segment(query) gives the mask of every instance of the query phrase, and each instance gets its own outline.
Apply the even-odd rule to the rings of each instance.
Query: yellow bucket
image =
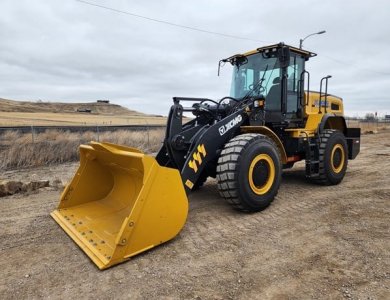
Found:
[[[82,249],[101,270],[124,261],[135,255],[152,248],[175,237],[184,226],[188,211],[188,202],[179,171],[175,169],[160,166],[154,158],[146,155],[136,149],[112,144],[92,142],[88,145],[80,145],[80,165],[76,174],[70,183],[64,190],[58,208],[50,214],[65,231]]]

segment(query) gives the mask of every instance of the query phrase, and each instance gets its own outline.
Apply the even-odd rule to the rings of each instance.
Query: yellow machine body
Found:
[[[304,96],[304,101],[307,103],[304,107],[304,116],[306,120],[305,127],[303,128],[297,128],[285,129],[286,132],[290,132],[291,136],[295,138],[302,138],[313,137],[316,133],[320,124],[325,113],[325,108],[322,104],[321,108],[319,103],[324,102],[324,97],[320,98],[320,93],[311,91],[309,92],[305,91]],[[329,95],[327,97],[327,104],[326,113],[330,113],[335,116],[344,116],[344,111],[342,99],[336,96]],[[333,119],[333,123],[331,128],[338,129],[342,129],[343,124],[339,124],[340,119]]]
[[[320,109],[320,103],[324,101],[324,97],[321,98],[319,92],[311,91],[304,91],[304,100],[306,104],[303,111],[305,122],[305,126],[301,128],[288,128],[284,130],[289,133],[291,137],[301,139],[301,138],[305,139],[309,137],[314,137],[317,132],[325,113],[325,108],[323,104]],[[278,148],[281,155],[281,159],[283,164],[301,159],[297,156],[287,157],[282,141],[279,138],[272,130],[265,126],[241,126],[241,132],[246,133],[251,133],[249,132],[264,134],[273,140]],[[327,95],[327,107],[326,112],[331,114],[336,117],[342,117],[344,114],[344,109],[342,99],[333,95]],[[332,118],[328,124],[331,129],[343,130],[343,125],[340,118]]]
[[[163,243],[175,237],[184,226],[188,211],[188,200],[184,189],[179,171],[171,168],[161,167],[154,158],[146,155],[136,149],[105,143],[92,142],[88,145],[80,145],[80,165],[74,177],[62,194],[59,207],[50,214],[65,231],[82,249],[100,269],[104,269],[127,260],[133,256]]]
[[[320,109],[319,105],[320,93],[313,91],[305,91],[304,98],[307,104],[304,108],[304,114],[307,116],[314,114],[319,114],[319,110],[323,113],[326,111],[323,104]],[[342,116],[344,115],[344,110],[343,103],[342,99],[336,96],[332,95],[327,95],[327,107],[326,112]],[[321,101],[324,102],[324,96],[322,95]]]

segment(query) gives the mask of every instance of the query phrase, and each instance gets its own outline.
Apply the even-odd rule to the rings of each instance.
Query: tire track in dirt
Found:
[[[234,210],[221,198],[220,203],[209,206],[209,214],[206,218],[202,217],[203,212],[208,208],[205,205],[197,206],[196,201],[200,199],[210,198],[210,194],[214,196],[216,193],[209,190],[216,190],[216,183],[212,181],[205,185],[205,191],[200,190],[189,198],[193,208],[189,213],[190,217],[188,220],[185,228],[180,235],[180,238],[173,242],[175,248],[185,248],[188,253],[196,255],[201,250],[208,252],[213,248],[212,244],[216,241],[228,244],[233,244],[240,241],[233,238],[239,232],[240,236],[244,236],[254,234],[263,227],[272,224],[276,224],[286,218],[299,222],[302,217],[301,215],[311,210],[320,209],[331,204],[336,199],[343,199],[344,196],[352,197],[356,195],[356,205],[360,202],[366,202],[365,196],[369,195],[376,191],[390,196],[390,189],[377,188],[366,189],[362,188],[356,189],[344,189],[342,184],[336,187],[319,186],[306,182],[301,182],[297,184],[296,180],[292,180],[296,182],[286,184],[286,188],[281,185],[281,191],[270,207],[261,212],[248,214],[242,213]],[[309,192],[311,196],[303,196]],[[297,173],[302,173],[299,169]]]
[[[279,219],[285,218],[295,214],[300,211],[309,209],[311,206],[318,205],[314,202],[308,203],[296,202],[288,202],[281,205],[276,203],[279,199],[265,211],[259,213],[245,214],[231,209],[226,202],[221,199],[220,206],[227,205],[228,211],[226,208],[220,209],[216,208],[210,211],[210,216],[205,219],[199,220],[198,212],[190,211],[189,213],[194,215],[188,221],[186,227],[181,234],[180,241],[174,246],[179,248],[183,247],[187,248],[187,252],[192,254],[199,253],[199,249],[209,251],[213,242],[217,241],[231,245],[235,242],[240,242],[240,238],[232,242],[232,237],[236,236],[237,232],[245,236],[257,231],[261,227],[275,222]],[[196,198],[204,196],[200,191],[198,195],[194,195],[190,201],[196,201]],[[186,245],[181,246],[182,242]]]

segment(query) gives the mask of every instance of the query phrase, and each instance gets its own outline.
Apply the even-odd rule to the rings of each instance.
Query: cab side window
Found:
[[[298,108],[299,95],[298,94],[298,87],[301,74],[303,72],[304,62],[304,58],[296,54],[292,54],[290,58],[290,63],[287,69],[287,76],[288,74],[287,81],[287,113],[296,113]]]

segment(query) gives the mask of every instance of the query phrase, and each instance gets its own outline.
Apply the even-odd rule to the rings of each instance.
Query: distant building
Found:
[[[97,103],[107,103],[107,104],[111,102],[108,100],[97,100]]]
[[[79,108],[78,107],[77,112],[87,113],[91,113],[93,111],[89,108]]]
[[[390,115],[385,115],[385,119],[388,120],[390,120]]]

